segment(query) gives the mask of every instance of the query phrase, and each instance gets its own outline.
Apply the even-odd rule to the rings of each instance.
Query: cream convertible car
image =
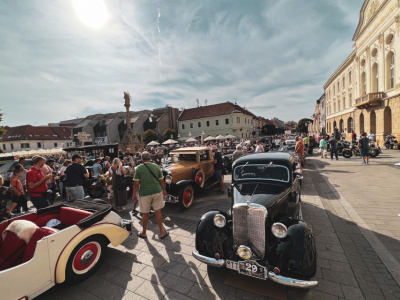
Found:
[[[25,215],[0,223],[0,279],[1,299],[32,299],[57,284],[65,282],[70,283],[82,281],[95,272],[103,260],[109,243],[116,247],[127,238],[131,229],[131,221],[123,220],[115,213],[110,205],[101,200],[86,201],[82,200],[71,203],[53,205],[39,210],[35,213]]]

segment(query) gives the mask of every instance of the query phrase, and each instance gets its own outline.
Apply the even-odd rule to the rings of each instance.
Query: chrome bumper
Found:
[[[275,273],[269,271],[268,274],[268,278],[273,281],[280,284],[291,287],[308,289],[309,288],[315,287],[318,285],[318,281],[311,281],[301,280],[285,277],[280,275],[276,275]]]
[[[193,257],[194,257],[201,262],[215,267],[220,267],[225,266],[225,260],[223,259],[216,260],[216,259],[208,257],[201,255],[196,251],[193,251],[192,253]]]

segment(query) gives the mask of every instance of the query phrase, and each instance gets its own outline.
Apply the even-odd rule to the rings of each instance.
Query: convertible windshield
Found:
[[[197,162],[197,158],[196,160],[197,155],[196,152],[190,152],[186,153],[174,153],[173,156],[173,161],[186,161]]]
[[[285,182],[289,182],[289,171],[287,167],[281,165],[267,164],[247,164],[245,165],[237,166],[234,171],[234,180],[238,181],[241,180],[264,180]]]

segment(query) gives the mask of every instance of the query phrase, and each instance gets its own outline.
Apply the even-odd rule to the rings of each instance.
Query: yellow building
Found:
[[[376,134],[376,140],[381,147],[383,143],[386,134],[400,134],[400,31],[399,0],[366,0],[361,9],[359,23],[353,38],[354,44],[353,51],[349,56],[334,73],[324,85],[326,100],[326,130],[329,134],[333,132],[335,127],[347,134],[347,139],[351,139],[351,133],[353,129],[357,134],[363,131],[368,133],[371,131]]]

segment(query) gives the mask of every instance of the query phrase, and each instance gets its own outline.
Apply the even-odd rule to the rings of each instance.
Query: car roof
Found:
[[[272,161],[275,165],[276,164],[287,166],[291,166],[294,162],[294,156],[286,152],[272,152],[274,153],[268,152],[270,153],[259,153],[243,156],[234,161],[232,168],[233,168],[239,165],[243,165],[247,163],[250,164],[268,164]]]
[[[187,151],[200,151],[211,150],[211,148],[209,147],[183,147],[185,148],[174,149],[176,150],[171,150],[170,153],[189,152]]]

